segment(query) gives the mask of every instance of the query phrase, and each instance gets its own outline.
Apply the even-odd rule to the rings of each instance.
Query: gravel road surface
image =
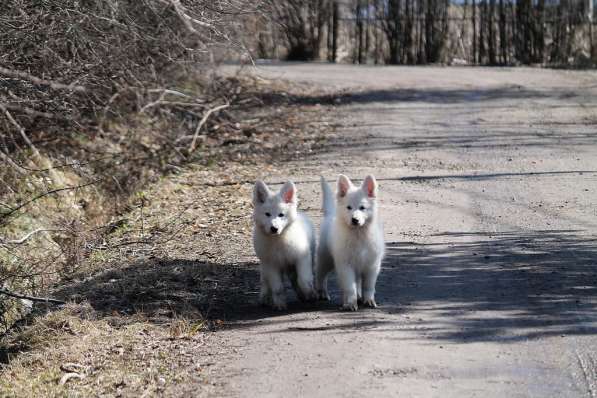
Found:
[[[379,179],[381,212],[384,221],[387,252],[378,284],[378,309],[349,313],[339,311],[340,295],[332,280],[333,303],[310,306],[292,303],[288,312],[276,313],[261,309],[256,304],[221,334],[236,349],[220,366],[221,395],[253,397],[346,397],[379,396],[422,397],[597,397],[597,73],[525,68],[376,67],[320,64],[277,64],[260,66],[251,73],[270,79],[278,78],[315,87],[333,95],[320,98],[337,127],[335,149],[288,165],[288,176],[297,182],[301,206],[319,224],[320,216],[319,173],[333,181],[341,171],[358,181],[371,172]],[[318,101],[298,96],[296,101]]]

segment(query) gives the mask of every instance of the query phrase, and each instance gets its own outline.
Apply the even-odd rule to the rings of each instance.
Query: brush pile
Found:
[[[42,0],[37,1],[7,0],[0,4],[0,101],[2,105],[2,144],[6,151],[26,141],[20,133],[10,134],[16,130],[23,129],[32,135],[44,131],[44,137],[61,131],[67,126],[83,127],[96,124],[103,118],[141,109],[152,96],[164,94],[159,88],[168,87],[173,78],[206,63],[219,48],[238,49],[242,47],[235,39],[239,23],[238,14],[258,11],[258,7],[234,0],[211,1],[147,0]]]
[[[268,116],[254,117],[262,102],[256,94],[254,81],[216,76],[213,72],[214,62],[229,55],[245,53],[240,34],[247,19],[253,20],[264,12],[261,2],[238,0],[4,0],[0,5],[0,333],[12,324],[29,302],[7,294],[44,295],[50,285],[66,278],[88,257],[107,234],[119,228],[119,215],[145,203],[139,190],[165,173],[178,171],[185,162],[213,162],[221,153],[220,146],[234,147],[238,143],[244,143],[243,156],[249,146],[260,147],[259,130],[267,131],[267,126],[257,126]]]

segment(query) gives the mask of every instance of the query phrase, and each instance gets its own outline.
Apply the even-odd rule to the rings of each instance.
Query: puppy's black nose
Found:
[[[271,233],[276,233],[278,232],[278,228],[277,228],[273,226],[270,228]]]
[[[356,218],[352,218],[352,224],[356,226],[357,225],[359,225],[359,220]]]

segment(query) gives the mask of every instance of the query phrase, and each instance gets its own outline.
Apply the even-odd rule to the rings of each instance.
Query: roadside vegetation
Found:
[[[251,20],[262,17],[263,3],[235,1],[95,1],[83,2],[64,0],[33,2],[13,0],[0,5],[0,155],[2,163],[0,175],[0,396],[57,396],[124,395],[202,393],[210,390],[211,355],[225,355],[225,349],[210,332],[224,326],[231,299],[246,302],[246,285],[255,275],[254,266],[231,261],[231,252],[248,252],[250,182],[265,171],[276,176],[272,160],[305,155],[322,147],[327,126],[321,110],[315,103],[295,101],[284,84],[239,74],[218,74],[217,63],[224,59],[248,59],[242,34]]]

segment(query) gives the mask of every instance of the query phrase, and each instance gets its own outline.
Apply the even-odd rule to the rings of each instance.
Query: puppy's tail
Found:
[[[323,212],[324,216],[331,216],[334,214],[336,205],[334,195],[330,186],[322,175],[320,178],[322,190],[323,198]]]

